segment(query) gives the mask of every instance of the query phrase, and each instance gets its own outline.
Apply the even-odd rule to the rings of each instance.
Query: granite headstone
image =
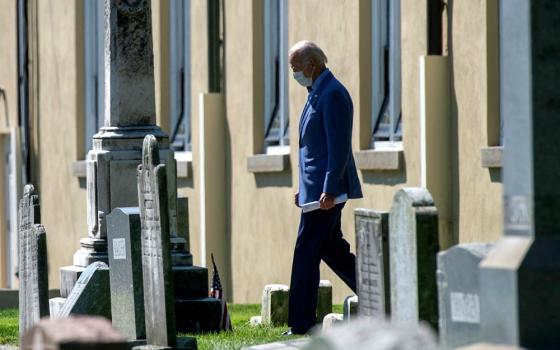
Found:
[[[34,189],[33,185],[28,184],[24,188],[23,198],[20,200],[19,213],[19,227],[18,240],[19,268],[19,324],[20,336],[33,326],[42,317],[49,315],[48,286],[47,246],[45,228],[40,224],[40,211],[39,198]]]
[[[438,253],[438,263],[437,274],[439,309],[439,329],[440,341],[443,346],[454,348],[480,341],[480,300],[478,279],[479,275],[478,265],[493,245],[486,243],[469,243],[454,246],[447,250]]]
[[[408,322],[417,322],[421,320],[428,322],[436,330],[438,326],[438,308],[436,274],[436,256],[439,250],[438,235],[438,214],[430,193],[424,188],[405,188],[396,193],[390,213],[389,223],[390,229],[389,241],[390,257],[391,301],[391,316],[395,321]]]
[[[141,230],[140,216],[138,207],[126,207],[124,208],[115,208],[107,217],[108,251],[109,255],[112,322],[114,327],[124,334],[130,340],[145,339],[145,325],[142,271]]]
[[[108,287],[109,283],[109,267],[103,262],[94,262],[84,270],[58,314],[53,316],[59,318],[66,317],[72,314],[87,315],[95,315],[104,317],[111,320],[111,308],[110,291]]]
[[[356,258],[357,288],[357,293],[360,301],[358,307],[358,315],[366,317],[376,317],[383,318],[390,313],[389,251],[388,242],[388,222],[389,220],[387,212],[364,209],[355,209],[356,246],[357,254]]]

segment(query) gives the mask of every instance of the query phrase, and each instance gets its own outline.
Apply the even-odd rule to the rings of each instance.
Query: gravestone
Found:
[[[390,323],[378,318],[363,318],[352,322],[342,324],[336,327],[330,328],[321,334],[311,338],[310,343],[303,349],[310,350],[363,350],[367,349],[378,350],[438,350],[436,338],[432,330],[424,324],[410,324]]]
[[[520,346],[532,349],[556,349],[560,343],[560,221],[557,216],[560,211],[560,187],[558,181],[560,170],[560,142],[557,142],[560,110],[560,42],[557,35],[550,34],[560,32],[560,2],[552,0],[531,1],[519,0],[499,1],[500,42],[500,111],[504,125],[503,189],[504,209],[504,236],[480,265],[481,320],[482,338],[487,342]]]
[[[72,316],[72,317],[57,319],[44,319],[24,334],[21,340],[21,350],[44,350],[48,349],[57,350],[83,350],[87,349],[106,350],[126,350],[129,348],[124,336],[111,327],[111,322],[101,317]]]
[[[113,326],[121,332],[130,340],[145,339],[144,299],[143,294],[142,268],[141,229],[140,216],[138,207],[127,207],[123,208],[115,208],[107,218],[107,229],[109,249],[111,308]]]
[[[356,246],[357,254],[356,258],[357,286],[357,292],[360,302],[358,306],[358,315],[366,317],[374,317],[383,318],[390,313],[389,251],[388,242],[388,213],[386,212],[364,209],[355,209]]]
[[[478,276],[478,265],[486,255],[493,245],[485,243],[468,243],[454,246],[445,251],[438,253],[438,262],[437,275],[439,306],[439,332],[441,344],[449,348],[454,348],[480,341],[480,302]]]
[[[438,214],[430,194],[425,188],[405,188],[396,193],[390,213],[389,223],[390,229],[389,241],[390,257],[391,307],[391,316],[395,321],[406,322],[417,322],[421,320],[428,322],[436,330],[438,326],[438,309],[436,275],[436,255],[439,249],[438,238]]]
[[[343,303],[343,320],[348,321],[352,321],[358,316],[358,312],[359,302],[358,296],[354,295],[351,295],[346,297]]]
[[[341,324],[344,320],[344,318],[343,314],[333,313],[331,313],[326,315],[323,319],[322,326],[322,331],[325,331],[337,325],[337,324]]]
[[[323,321],[324,317],[332,312],[332,283],[328,280],[320,280],[319,284],[317,300],[317,309],[316,313],[317,317],[317,322],[320,323]]]
[[[177,339],[175,321],[175,298],[169,246],[169,220],[167,206],[167,189],[166,166],[159,161],[159,152],[156,137],[149,135],[144,138],[142,164],[138,166],[137,178],[138,188],[138,199],[140,211],[142,260],[146,338],[148,345],[186,349],[196,349],[196,340],[192,338]]]
[[[110,293],[107,287],[109,284],[109,269],[106,263],[100,262],[95,262],[86,267],[66,300],[59,313],[52,317],[61,318],[66,317],[72,314],[102,316],[110,320],[111,318],[111,306]]]
[[[288,310],[289,288],[287,285],[277,284],[268,284],[263,289],[261,307],[261,318],[263,324],[280,325],[288,324]]]
[[[47,246],[45,229],[40,223],[40,209],[39,198],[34,189],[33,185],[29,184],[24,187],[23,197],[20,201],[19,210],[19,232],[18,236],[19,274],[19,324],[20,336],[22,335],[43,317],[49,315],[48,288]]]

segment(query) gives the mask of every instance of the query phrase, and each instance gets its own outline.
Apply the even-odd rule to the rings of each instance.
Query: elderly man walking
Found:
[[[289,326],[292,328],[283,334],[304,334],[316,324],[316,313],[318,286],[320,278],[319,266],[322,259],[355,293],[356,288],[355,256],[351,253],[349,244],[343,237],[341,229],[341,212],[347,199],[363,197],[352,153],[351,142],[352,138],[353,108],[351,97],[346,89],[326,67],[327,57],[317,45],[308,41],[302,41],[293,46],[289,52],[289,60],[295,80],[308,90],[308,97],[302,112],[299,127],[299,192],[295,194],[295,204],[300,208],[311,202],[318,201],[320,209],[312,211],[302,211],[298,235],[294,251],[291,280],[289,304]]]

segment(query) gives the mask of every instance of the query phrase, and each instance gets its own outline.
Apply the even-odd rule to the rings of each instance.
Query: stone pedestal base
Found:
[[[50,317],[52,318],[56,318],[63,306],[66,300],[66,298],[58,297],[54,298],[51,298],[49,301]]]
[[[67,266],[60,268],[60,297],[66,298],[70,293],[76,282],[85,268],[79,266],[75,266]]]
[[[104,262],[108,264],[107,243],[106,239],[96,239],[87,237],[80,240],[81,248],[74,254],[73,259],[73,263],[75,266],[86,267],[92,263],[98,261]]]
[[[190,333],[199,333],[216,331],[220,331],[221,313],[221,301],[214,298],[200,298],[202,299],[188,300],[175,300],[176,328],[177,332]]]
[[[132,350],[197,350],[197,343],[196,338],[192,337],[178,337],[176,346],[172,348],[172,347],[152,345],[140,345],[131,347]]]
[[[207,268],[195,266],[173,266],[172,269],[174,279],[175,297],[177,299],[195,299],[208,297],[209,290],[208,289],[208,272]]]

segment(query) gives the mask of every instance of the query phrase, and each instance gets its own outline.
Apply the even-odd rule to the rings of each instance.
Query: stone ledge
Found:
[[[280,172],[287,171],[290,167],[290,161],[289,154],[270,155],[268,154],[260,154],[247,157],[247,171],[253,173],[259,173]]]
[[[354,153],[356,167],[361,170],[400,170],[403,156],[403,151],[399,149],[372,149],[370,150],[362,150]]]
[[[502,168],[503,146],[494,146],[492,147],[487,147],[481,148],[481,164],[483,168]]]
[[[82,178],[86,178],[86,176],[87,170],[86,172],[87,161],[85,160],[80,160],[72,163],[71,166],[72,175],[75,177]]]

